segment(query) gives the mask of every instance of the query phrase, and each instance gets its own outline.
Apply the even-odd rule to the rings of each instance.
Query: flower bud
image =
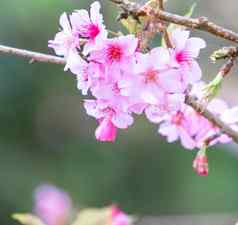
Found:
[[[67,224],[70,214],[71,208],[72,210],[71,200],[67,193],[53,186],[49,185],[41,185],[35,190],[34,197],[34,207],[33,211],[42,221],[48,225],[63,225]]]
[[[132,220],[131,220],[130,216],[129,216],[126,214],[119,208],[115,205],[114,204],[111,208],[111,225],[128,225],[132,224]]]
[[[200,176],[208,176],[209,171],[208,162],[208,158],[206,154],[206,148],[202,148],[197,154],[193,162],[193,168],[196,173]]]
[[[204,87],[203,92],[203,100],[208,103],[216,96],[217,96],[218,93],[221,87],[223,79],[224,78],[222,73],[218,73],[216,77],[209,83]]]

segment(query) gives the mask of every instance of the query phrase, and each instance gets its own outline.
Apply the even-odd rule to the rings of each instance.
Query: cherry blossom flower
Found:
[[[162,136],[166,136],[169,143],[173,142],[179,139],[181,140],[181,144],[186,148],[188,149],[192,149],[196,147],[196,143],[193,137],[196,133],[199,128],[198,124],[199,118],[196,113],[190,106],[184,105],[183,106],[180,110],[167,114],[160,126],[158,131]]]
[[[110,102],[102,100],[85,100],[84,106],[87,112],[87,114],[94,117],[98,120],[99,124],[98,128],[96,130],[95,135],[97,140],[104,141],[115,141],[117,128],[124,129],[125,129],[132,125],[133,121],[133,117],[129,114],[125,112],[124,112],[117,106],[110,104]]]
[[[169,68],[168,64],[170,59],[169,51],[162,47],[160,48],[155,48],[146,54],[138,53],[136,57],[137,61],[135,68],[135,76],[137,76],[134,81],[132,81],[133,92],[139,93],[142,100],[149,104],[156,104],[164,98],[166,93],[180,93],[184,91],[181,86],[180,77],[176,70]]]
[[[73,34],[71,26],[66,13],[63,13],[60,18],[60,22],[59,22],[62,29],[61,31],[57,33],[54,40],[50,40],[48,45],[49,47],[54,49],[55,53],[60,56],[63,56],[67,58],[70,54],[75,53],[77,48],[79,47],[79,38],[75,35]]]
[[[45,184],[40,186],[35,190],[34,198],[35,202],[34,203],[34,213],[44,222],[48,225],[65,225],[67,222],[69,218],[72,207],[71,200],[68,194],[65,192],[55,187],[55,186]]]
[[[138,43],[138,39],[133,36],[135,35],[129,35],[125,36],[121,36],[116,38],[110,39],[105,40],[101,48],[92,52],[89,59],[103,64],[110,68],[110,70],[113,66],[117,69],[118,69],[126,71],[130,71],[134,61],[133,57],[136,51]]]
[[[130,225],[131,223],[131,218],[120,209],[116,206],[112,206],[111,213],[111,225]]]
[[[172,31],[171,36],[172,42],[175,47],[176,48],[171,50],[171,66],[173,67],[180,68],[181,78],[184,82],[185,86],[189,83],[193,83],[198,81],[202,78],[202,73],[200,67],[197,62],[196,59],[199,55],[200,49],[205,48],[206,44],[204,40],[200,38],[189,38],[190,32],[186,30],[178,29],[176,29]]]
[[[75,11],[70,17],[70,18],[72,25],[73,33],[77,35],[78,37],[86,39],[86,44],[85,44],[83,53],[86,55],[91,51],[95,49],[96,47],[101,45],[103,40],[105,40],[107,36],[107,31],[103,23],[103,18],[101,14],[100,13],[100,4],[97,0],[96,2],[92,3],[90,10],[90,17],[88,12],[87,11],[83,9]]]

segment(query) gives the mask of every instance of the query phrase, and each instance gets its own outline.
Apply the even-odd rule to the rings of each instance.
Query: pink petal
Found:
[[[87,11],[83,9],[79,10],[78,10],[71,14],[70,18],[72,25],[73,29],[78,30],[80,31],[83,27],[88,25],[91,24],[91,19],[90,21],[89,15]]]
[[[91,20],[93,23],[94,24],[102,24],[103,22],[103,18],[101,14],[100,13],[100,9],[101,7],[99,2],[97,1],[95,1],[95,2],[91,4],[90,13]]]
[[[155,123],[159,123],[161,122],[163,118],[161,117],[164,115],[164,111],[162,111],[159,107],[154,105],[152,105],[148,106],[145,110],[146,117],[147,117],[150,122]]]
[[[172,41],[174,45],[177,50],[182,50],[185,46],[190,34],[190,32],[185,30],[180,29],[177,29],[173,30],[171,35]]]
[[[193,84],[195,82],[201,81],[200,80],[202,77],[202,72],[200,67],[198,63],[194,60],[192,60],[190,64],[190,68],[189,70],[188,77],[189,83]]]
[[[186,43],[185,47],[186,51],[188,51],[191,55],[193,58],[197,58],[199,54],[201,48],[202,49],[206,47],[206,43],[203,39],[199,38],[189,38]]]
[[[192,138],[187,132],[184,128],[180,127],[179,130],[179,134],[181,142],[181,143],[183,146],[184,147],[188,149],[192,149],[196,147],[196,143],[195,142]]]
[[[215,98],[210,102],[209,103],[207,107],[209,110],[215,114],[219,115],[223,113],[223,112],[227,110],[229,111],[228,106],[228,105],[224,100],[216,98]]]
[[[237,123],[238,121],[238,107],[233,107],[235,108],[227,109],[223,114],[222,112],[221,118],[223,121],[229,124]]]
[[[70,24],[68,20],[67,14],[65,13],[63,13],[60,17],[60,24],[64,31],[64,32],[69,33],[71,33],[71,28]]]
[[[149,59],[152,66],[153,65],[154,68],[159,69],[163,68],[168,64],[170,59],[170,55],[168,49],[166,49],[162,47],[158,47],[153,49],[152,49],[149,55]]]
[[[133,117],[126,113],[118,113],[112,117],[112,121],[114,125],[118,128],[123,129],[125,129],[132,125],[134,120],[133,121]]]
[[[79,53],[73,52],[68,56],[67,61],[67,67],[64,69],[70,69],[70,70],[73,74],[78,75],[82,74],[83,71],[87,66],[88,65],[86,61],[79,55],[77,54]]]
[[[178,131],[176,127],[176,126],[173,125],[168,123],[162,123],[159,128],[158,132],[163,136],[166,136],[167,137],[167,141],[170,143],[176,141],[178,138]]]
[[[98,118],[97,102],[94,100],[85,100],[84,103],[84,108],[86,109],[86,113],[91,116]]]
[[[125,36],[120,36],[118,39],[118,44],[119,42],[121,46],[124,51],[124,55],[129,56],[133,55],[135,52],[137,48],[138,44],[138,39],[133,35],[127,35]]]
[[[181,80],[181,76],[178,70],[171,69],[159,74],[159,83],[163,89],[165,91],[171,93],[180,93],[184,91]]]

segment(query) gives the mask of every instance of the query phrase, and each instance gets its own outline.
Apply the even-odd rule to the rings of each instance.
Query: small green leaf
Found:
[[[45,225],[38,217],[31,214],[25,213],[27,214],[21,214],[15,213],[17,214],[13,214],[12,217],[15,220],[24,225]]]
[[[192,16],[197,5],[197,3],[193,3],[192,5],[184,16],[189,17],[191,17]]]
[[[197,5],[197,3],[193,3],[189,9],[184,16],[187,17],[191,17],[194,12],[195,9]],[[178,28],[179,28],[183,29],[184,27],[182,26],[171,23],[171,25],[170,23],[167,29],[170,34],[173,30],[174,30]],[[166,46],[164,38],[162,38],[161,43],[161,44],[164,48]]]
[[[223,74],[218,73],[218,74],[209,84],[204,87],[203,92],[203,100],[208,103],[209,102],[215,97],[218,95],[220,88],[221,90],[222,82],[224,78],[222,75]]]
[[[138,23],[138,21],[137,21],[131,16],[130,16],[126,19],[121,19],[121,22],[123,26],[127,29],[129,33],[134,34],[136,33],[140,26]]]
[[[73,223],[72,225],[109,225],[111,221],[110,222],[111,216],[111,208],[109,207],[105,207],[107,208],[99,208],[101,209],[95,208],[90,208],[81,210],[78,215],[76,219]]]

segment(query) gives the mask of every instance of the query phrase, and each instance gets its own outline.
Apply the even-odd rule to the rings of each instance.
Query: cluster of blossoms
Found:
[[[88,115],[95,117],[99,125],[95,132],[96,139],[102,141],[115,141],[118,129],[126,129],[133,124],[135,114],[140,115],[145,114],[149,121],[159,125],[158,133],[166,137],[168,142],[179,140],[184,147],[188,149],[201,148],[206,140],[211,136],[218,135],[208,144],[211,145],[220,142],[225,143],[231,141],[226,135],[222,135],[219,129],[192,108],[185,104],[185,96],[190,85],[194,87],[192,93],[201,99],[202,73],[196,60],[199,55],[200,50],[206,47],[205,41],[200,38],[189,37],[191,32],[178,28],[173,30],[170,35],[173,48],[159,47],[154,48],[145,54],[139,48],[140,40],[131,34],[108,38],[108,32],[104,25],[99,2],[94,2],[91,6],[89,14],[86,10],[78,10],[67,16],[65,12],[60,18],[61,31],[57,33],[54,40],[49,41],[49,47],[53,48],[57,55],[63,56],[66,60],[65,70],[70,70],[77,78],[77,86],[83,95],[88,95],[94,98],[85,100],[84,106]],[[212,112],[234,126],[237,121],[237,110],[229,110],[225,102],[219,99],[215,99],[209,103],[208,107]],[[233,114],[234,120],[227,114]],[[225,116],[220,115],[226,110]]]
[[[71,217],[74,211],[71,199],[69,195],[64,191],[52,185],[45,184],[40,186],[35,190],[34,197],[34,210],[33,208],[34,213],[44,224],[49,225],[63,225],[70,224]],[[113,205],[105,209],[109,212],[105,214],[98,209],[100,213],[100,218],[105,216],[106,224],[111,225],[132,225],[133,220],[130,216],[123,212],[120,208],[115,205]]]

